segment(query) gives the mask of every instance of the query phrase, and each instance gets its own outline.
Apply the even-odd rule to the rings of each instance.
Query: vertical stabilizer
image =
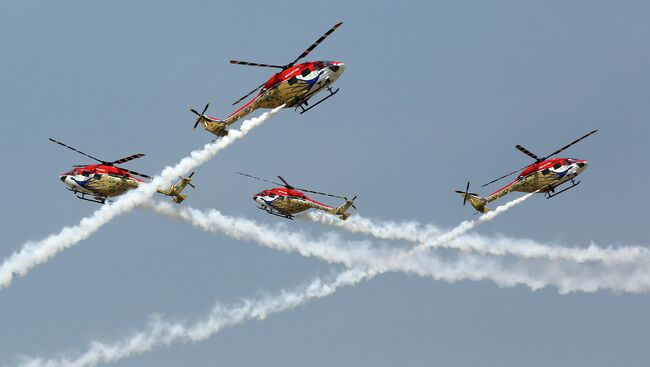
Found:
[[[194,187],[191,183],[194,172],[193,172],[187,177],[181,178],[177,183],[164,190],[160,189],[157,190],[158,193],[171,197],[173,201],[179,204],[187,198],[187,195],[182,193],[182,192],[188,184],[189,186]]]

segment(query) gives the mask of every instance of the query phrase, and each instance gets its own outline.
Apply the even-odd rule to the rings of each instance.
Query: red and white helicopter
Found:
[[[313,208],[319,210],[338,216],[341,220],[346,220],[350,214],[346,211],[351,207],[356,208],[353,203],[357,196],[351,199],[341,196],[305,189],[295,187],[289,184],[281,176],[277,176],[284,184],[237,172],[238,174],[255,179],[278,185],[283,187],[274,188],[269,190],[265,190],[253,195],[253,199],[259,206],[258,208],[265,211],[270,214],[286,218],[287,219],[293,219],[293,215]],[[306,196],[301,191],[327,196],[344,199],[345,203],[337,207],[332,207],[314,200]]]
[[[502,188],[484,198],[469,192],[469,181],[465,191],[455,191],[463,196],[463,206],[468,200],[478,212],[485,213],[490,210],[485,205],[513,191],[524,192],[541,192],[546,193],[547,199],[553,197],[578,185],[581,182],[574,179],[587,168],[588,164],[586,160],[571,158],[550,158],[598,131],[594,130],[550,154],[541,158],[520,145],[515,145],[517,149],[535,160],[534,163],[521,168],[482,185],[484,187],[521,171],[515,180]],[[555,192],[556,187],[570,181],[572,185],[560,191]]]
[[[301,114],[314,107],[337,93],[339,89],[333,90],[330,85],[335,82],[345,70],[345,63],[334,61],[324,61],[306,62],[296,65],[296,62],[310,54],[320,43],[337,29],[343,22],[336,24],[294,60],[286,65],[263,64],[232,60],[231,64],[276,68],[281,69],[281,71],[273,75],[265,82],[232,104],[237,104],[261,88],[257,96],[248,102],[225,119],[219,119],[205,114],[210,104],[207,104],[201,113],[192,108],[189,110],[198,116],[194,128],[200,123],[210,132],[218,136],[224,136],[228,133],[226,128],[230,125],[259,108],[265,108],[272,109],[280,106],[301,108]],[[327,90],[330,94],[308,107],[310,98],[322,90]]]
[[[104,204],[108,198],[119,196],[130,190],[138,187],[144,181],[134,176],[152,179],[148,175],[116,166],[116,164],[124,163],[145,156],[140,153],[110,162],[101,160],[49,137],[49,140],[99,162],[101,164],[75,165],[73,169],[60,175],[60,179],[79,199]],[[158,193],[171,197],[174,202],[180,203],[188,197],[181,192],[188,185],[195,187],[191,183],[193,172],[187,177],[183,178],[176,184],[166,189],[157,189]],[[86,198],[88,194],[93,198]]]

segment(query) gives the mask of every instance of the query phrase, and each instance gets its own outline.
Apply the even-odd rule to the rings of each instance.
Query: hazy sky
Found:
[[[47,141],[51,136],[107,161],[143,151],[148,156],[124,166],[153,175],[214,138],[203,129],[192,130],[194,116],[186,109],[213,102],[209,113],[222,118],[233,112],[230,104],[270,76],[274,70],[228,65],[230,58],[281,65],[292,60],[338,20],[345,23],[307,59],[345,61],[347,70],[336,83],[341,93],[302,116],[286,109],[198,170],[186,205],[240,215],[265,223],[283,221],[256,209],[250,194],[272,187],[234,174],[240,171],[271,178],[279,174],[297,186],[360,197],[356,202],[362,216],[386,220],[415,220],[450,228],[473,214],[452,191],[471,179],[473,191],[489,194],[479,185],[531,161],[513,147],[518,143],[543,156],[595,128],[601,131],[562,154],[590,161],[580,186],[550,201],[538,195],[476,230],[487,235],[500,234],[565,245],[648,245],[650,138],[650,3],[639,1],[545,1],[351,2],[77,1],[5,1],[0,4],[0,103],[5,180],[0,196],[3,208],[0,256],[4,259],[28,240],[38,240],[92,213],[99,206],[73,198],[58,179],[58,174],[88,160]],[[285,313],[229,329],[204,342],[166,347],[113,364],[119,366],[223,365],[228,366],[477,366],[576,366],[645,366],[650,356],[650,296],[609,292],[560,294],[556,289],[500,288],[489,281],[445,283],[392,272]],[[90,340],[112,341],[144,327],[152,312],[190,321],[205,315],[216,301],[232,303],[241,298],[297,286],[341,268],[295,254],[289,255],[194,229],[141,208],[104,226],[99,232],[0,291],[0,365],[13,365],[18,355],[52,356],[83,351]],[[295,220],[285,225],[317,235],[332,229]]]

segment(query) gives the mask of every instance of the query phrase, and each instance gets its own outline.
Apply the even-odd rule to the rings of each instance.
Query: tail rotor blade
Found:
[[[468,181],[466,187],[463,203],[464,206],[466,203],[467,197],[469,190],[470,185],[470,181]]]
[[[466,186],[466,190],[465,191],[455,190],[456,193],[464,195],[463,196],[463,206],[467,205],[466,204],[467,199],[469,195],[476,195],[472,193],[469,193],[470,182],[468,181]]]
[[[358,210],[356,206],[353,204],[354,200],[359,196],[357,195],[356,195],[350,200],[351,204],[350,205],[356,210]],[[347,199],[346,200],[347,202]]]
[[[201,119],[205,117],[205,113],[209,107],[210,105],[209,101],[205,106],[202,112],[200,113],[193,108],[190,108],[190,112],[191,112],[197,115],[198,117],[193,127],[193,129],[197,129],[196,128],[201,121]]]

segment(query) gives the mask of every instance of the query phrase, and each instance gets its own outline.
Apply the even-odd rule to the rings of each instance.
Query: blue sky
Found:
[[[0,254],[4,259],[28,240],[41,238],[93,212],[98,206],[74,199],[58,181],[58,174],[86,160],[47,141],[51,136],[107,161],[143,151],[147,156],[127,166],[152,175],[213,138],[206,131],[190,129],[195,119],[186,109],[212,102],[210,114],[225,118],[231,111],[231,103],[270,76],[270,70],[228,65],[230,59],[282,64],[292,60],[338,20],[345,23],[308,58],[344,61],[347,69],[337,83],[341,93],[303,116],[286,109],[197,171],[187,206],[213,208],[272,224],[281,219],[257,211],[250,194],[270,187],[234,174],[239,170],[264,177],[283,176],[296,186],[358,196],[359,214],[388,221],[413,219],[450,228],[473,214],[452,191],[471,179],[474,191],[487,195],[480,184],[530,162],[513,147],[518,143],[543,156],[595,128],[601,131],[565,153],[591,162],[579,187],[550,201],[538,196],[476,230],[484,234],[498,234],[566,245],[648,245],[648,196],[646,192],[650,109],[650,46],[649,5],[638,1],[462,2],[358,3],[232,2],[10,1],[0,4],[2,145],[6,177],[0,196],[4,209]],[[556,289],[500,288],[491,283],[464,281],[450,284],[401,274],[388,274],[289,312],[230,329],[202,343],[166,347],[114,365],[175,366],[180,364],[353,366],[512,365],[643,365],[649,358],[648,296],[611,293],[559,295]],[[201,232],[142,209],[116,219],[93,236],[0,291],[0,364],[12,365],[19,354],[47,356],[82,350],[90,339],[112,340],[144,326],[148,315],[158,312],[178,320],[204,315],[215,301],[236,302],[239,298],[298,285],[333,269],[319,260],[275,252],[247,242]],[[329,229],[295,221],[286,225],[317,234]]]

